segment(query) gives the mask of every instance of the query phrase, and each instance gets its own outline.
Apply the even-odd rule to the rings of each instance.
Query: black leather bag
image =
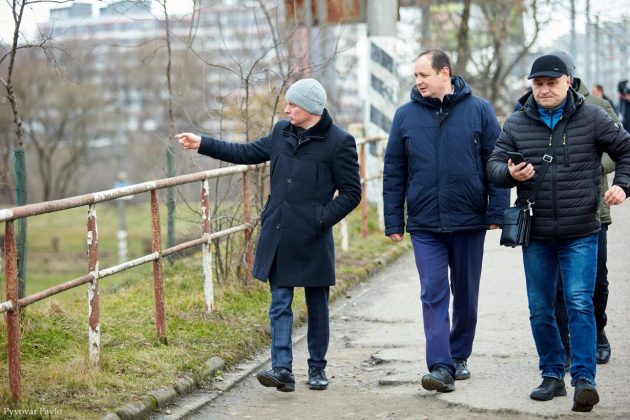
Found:
[[[505,210],[503,216],[503,220],[502,231],[500,241],[500,245],[511,247],[524,246],[528,246],[532,220],[530,205],[522,205],[524,206],[512,207]]]

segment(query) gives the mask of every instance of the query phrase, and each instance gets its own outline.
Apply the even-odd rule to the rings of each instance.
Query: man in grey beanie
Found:
[[[307,343],[309,352],[308,367],[308,385],[310,389],[325,390],[329,382],[325,374],[326,356],[329,340],[329,319],[328,306],[329,288],[335,284],[334,247],[332,228],[356,207],[362,198],[355,138],[334,124],[325,107],[327,95],[320,83],[313,79],[304,79],[296,82],[287,90],[285,112],[289,118],[275,124],[271,132],[251,143],[243,144],[222,141],[211,137],[187,133],[177,134],[176,138],[184,149],[197,150],[201,154],[236,164],[257,164],[270,161],[270,194],[260,216],[261,224],[252,276],[262,281],[269,281],[271,296],[269,312],[271,331],[271,369],[258,372],[257,379],[262,385],[286,392],[295,391],[295,380],[292,371],[292,306],[294,287],[304,287],[308,313]]]

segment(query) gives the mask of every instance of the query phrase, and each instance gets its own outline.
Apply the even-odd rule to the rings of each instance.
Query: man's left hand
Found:
[[[626,200],[626,195],[623,189],[617,185],[612,185],[609,190],[605,192],[604,197],[604,202],[609,205],[617,205],[622,203]]]
[[[490,225],[489,226],[489,230],[495,230],[500,228],[501,226],[496,224],[492,224]]]

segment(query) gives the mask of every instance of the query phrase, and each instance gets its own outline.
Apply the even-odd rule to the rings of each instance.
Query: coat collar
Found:
[[[321,119],[314,126],[307,130],[303,137],[303,138],[318,139],[322,140],[325,138],[333,123],[333,121],[331,117],[326,109],[324,109]],[[283,130],[299,138],[296,127],[289,123],[289,126]]]

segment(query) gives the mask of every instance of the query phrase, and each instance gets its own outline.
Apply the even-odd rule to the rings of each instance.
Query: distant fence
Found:
[[[7,301],[0,303],[0,313],[6,312],[9,383],[12,399],[18,401],[21,397],[20,328],[19,315],[21,309],[33,303],[88,283],[88,342],[90,366],[97,367],[100,359],[100,324],[99,279],[112,275],[149,262],[153,262],[153,279],[157,336],[162,343],[167,343],[163,289],[162,258],[196,246],[201,246],[204,278],[204,297],[207,311],[212,311],[214,304],[214,298],[210,247],[212,240],[243,231],[247,248],[245,259],[250,273],[253,265],[253,255],[250,243],[253,226],[248,174],[266,165],[237,165],[169,178],[63,199],[0,210],[0,222],[5,222],[4,255]],[[87,228],[87,274],[23,298],[18,298],[17,250],[14,220],[88,205]],[[146,192],[150,193],[152,253],[105,269],[99,269],[96,204]],[[161,240],[158,190],[202,181],[200,200],[201,208],[201,237],[162,250]],[[214,233],[210,230],[209,197],[209,179],[217,178],[242,173],[243,199],[243,223]],[[374,137],[357,140],[362,186],[361,215],[362,237],[367,236],[367,215],[366,182],[382,177],[382,154],[384,137]],[[378,160],[377,175],[366,178],[366,145],[370,143],[376,143]],[[347,226],[344,219],[341,228],[342,249],[348,250],[348,239]],[[379,209],[379,220],[382,220],[382,204]]]

